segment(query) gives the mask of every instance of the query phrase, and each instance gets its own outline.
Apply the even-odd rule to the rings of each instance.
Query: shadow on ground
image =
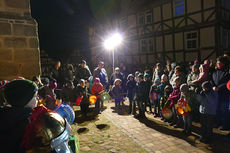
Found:
[[[230,146],[229,148],[230,140],[230,135],[229,137],[222,133],[216,129],[215,130],[212,141],[210,144],[205,144],[200,142],[199,140],[201,132],[200,125],[199,123],[193,123],[192,130],[192,134],[188,136],[183,133],[182,130],[184,129],[180,128],[174,128],[170,126],[169,125],[169,124],[153,118],[148,115],[147,116],[146,118],[135,117],[135,118],[148,127],[158,131],[159,132],[176,137],[180,139],[182,139],[186,141],[192,145],[201,149],[206,152],[223,153],[229,153],[230,151]],[[128,115],[129,107],[126,105],[124,105],[122,109],[118,110],[114,107],[111,107],[114,113],[118,113],[120,115]]]

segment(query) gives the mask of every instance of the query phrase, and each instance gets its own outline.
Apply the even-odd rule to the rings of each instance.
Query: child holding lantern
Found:
[[[95,105],[96,112],[99,114],[101,113],[100,110],[101,95],[103,91],[103,86],[100,82],[100,79],[99,78],[95,78],[94,82],[92,86],[91,91],[92,95],[95,95],[97,98]]]

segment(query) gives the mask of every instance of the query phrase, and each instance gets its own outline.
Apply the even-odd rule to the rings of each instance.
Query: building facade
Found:
[[[116,57],[115,58],[117,63],[122,62],[133,65],[133,64],[148,65],[159,61],[162,62],[168,60],[180,62],[187,61],[193,61],[197,58],[201,60],[207,59],[211,59],[215,60],[216,57],[225,53],[229,53],[230,43],[230,0],[151,0],[153,1],[147,0],[142,1],[134,0],[122,0],[121,9],[118,19],[113,20],[118,24],[110,23],[113,27],[118,27],[124,36],[124,41],[122,46],[118,48],[117,52],[115,52]],[[110,55],[104,54],[100,54],[105,51],[101,45],[100,49],[98,41],[101,41],[98,36],[100,32],[106,31],[105,27],[109,24],[104,23],[91,28],[91,43],[93,59],[106,59],[106,56],[110,57]]]
[[[40,56],[38,36],[37,29],[37,24],[31,16],[30,5],[30,0],[0,0],[0,80],[8,80],[16,78],[20,76],[31,79],[32,77],[40,74]]]

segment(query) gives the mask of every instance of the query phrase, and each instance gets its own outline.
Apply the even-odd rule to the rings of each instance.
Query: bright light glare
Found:
[[[114,49],[116,47],[121,44],[122,40],[122,36],[118,33],[116,33],[109,38],[104,41],[104,45],[105,49],[110,50]]]

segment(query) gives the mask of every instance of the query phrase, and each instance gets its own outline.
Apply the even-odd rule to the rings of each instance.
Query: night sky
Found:
[[[48,53],[50,57],[59,58],[70,55],[71,51],[76,48],[85,48],[89,47],[88,40],[88,29],[87,27],[90,21],[92,20],[93,16],[91,12],[90,7],[87,0],[31,0],[31,10],[33,18],[35,18],[38,23],[38,27],[40,46],[40,50],[44,50]]]

